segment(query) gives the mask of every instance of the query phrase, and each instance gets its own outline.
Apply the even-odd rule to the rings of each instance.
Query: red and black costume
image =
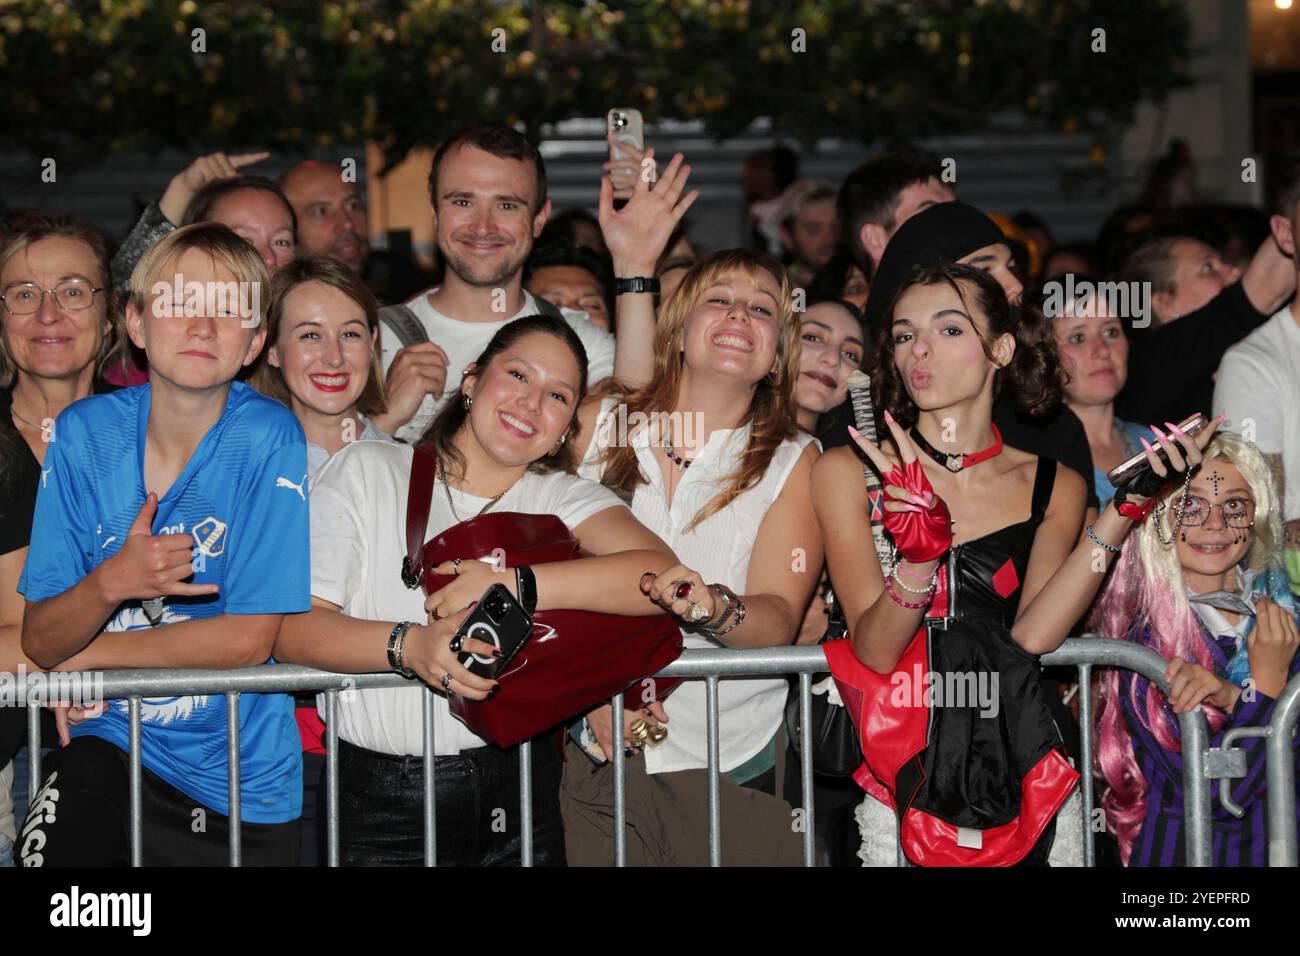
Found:
[[[1040,682],[1038,658],[1018,646],[1008,631],[1015,618],[1035,534],[1050,500],[1057,467],[1055,460],[1039,458],[1028,519],[948,549],[925,620],[891,674],[879,674],[857,660],[851,638],[823,645],[841,696],[857,728],[865,759],[854,778],[868,793],[896,811],[902,850],[914,865],[960,866],[1046,864],[1054,833],[1054,818],[1080,776],[1064,757],[1060,733],[1047,708]],[[931,701],[927,686],[972,688],[980,676],[997,691],[994,707],[982,707],[977,694]]]

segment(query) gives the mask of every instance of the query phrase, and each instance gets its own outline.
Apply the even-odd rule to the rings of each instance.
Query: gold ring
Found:
[[[629,732],[632,737],[637,740],[645,741],[651,733],[650,728],[646,721],[642,719],[635,719],[629,726]]]
[[[644,749],[646,745],[645,739],[633,737],[630,745],[635,751],[640,751]]]
[[[711,615],[703,606],[693,601],[688,601],[688,607],[684,618],[691,623],[700,623],[709,619]]]
[[[668,734],[668,729],[662,725],[657,724],[649,731],[648,742],[652,747],[657,746],[667,738]]]

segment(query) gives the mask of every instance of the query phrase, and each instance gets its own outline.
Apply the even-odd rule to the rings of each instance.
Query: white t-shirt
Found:
[[[1289,307],[1284,307],[1264,324],[1225,353],[1218,370],[1213,405],[1213,413],[1226,412],[1229,421],[1225,427],[1253,441],[1262,453],[1282,455],[1285,481],[1283,515],[1285,521],[1300,519],[1300,329]]]
[[[600,474],[595,461],[603,449],[618,441],[629,441],[635,449],[640,468],[650,483],[637,485],[632,498],[632,514],[671,547],[684,565],[698,572],[706,582],[726,584],[739,594],[745,594],[749,563],[761,524],[807,445],[816,439],[803,432],[778,446],[762,480],[687,533],[684,529],[727,483],[750,440],[750,426],[714,431],[678,483],[670,509],[667,505],[662,472],[655,457],[664,453],[658,445],[651,447],[651,430],[616,414],[617,404],[613,398],[602,401],[600,417],[578,473],[594,479]],[[720,769],[723,773],[737,768],[758,754],[771,740],[783,718],[787,687],[785,677],[721,680],[718,685]],[[643,750],[648,774],[704,768],[707,764],[706,688],[702,680],[687,680],[663,702],[671,732],[659,746]],[[720,645],[694,631],[682,630],[686,648],[715,648]]]
[[[411,445],[359,439],[334,454],[314,479],[311,490],[311,567],[313,596],[340,606],[343,614],[369,621],[426,621],[423,589],[408,590],[400,580],[400,564],[406,553],[405,526],[409,481],[414,451]],[[344,691],[338,700],[338,733],[348,743],[386,754],[422,756],[421,686],[417,681],[408,687]],[[624,505],[613,492],[593,482],[566,473],[525,474],[491,510],[555,515],[572,530],[598,512]],[[434,705],[436,754],[451,755],[487,744],[452,716],[440,691]],[[479,512],[489,500],[450,490],[459,519],[453,517],[441,485],[434,488],[425,539]]]
[[[435,309],[428,301],[428,294],[436,289],[420,293],[406,303],[423,325],[431,341],[443,349],[449,361],[442,398],[426,396],[410,422],[398,429],[394,438],[415,443],[448,399],[459,387],[465,367],[477,359],[496,332],[511,320],[539,313],[535,298],[525,290],[523,307],[511,317],[493,322],[468,322],[452,318]],[[585,312],[563,309],[563,317],[580,338],[587,352],[589,386],[612,375],[614,369],[615,341],[612,335],[589,320]],[[385,376],[402,344],[386,324],[381,323],[382,366]]]

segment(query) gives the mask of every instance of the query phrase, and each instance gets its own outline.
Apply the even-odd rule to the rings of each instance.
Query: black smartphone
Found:
[[[1119,487],[1134,477],[1144,472],[1150,471],[1150,465],[1146,458],[1145,452],[1140,452],[1118,466],[1109,473],[1108,477],[1113,486]],[[1179,428],[1190,437],[1194,437],[1211,423],[1203,414],[1198,413],[1179,423]],[[1168,467],[1168,457],[1160,446],[1155,445],[1156,455]]]
[[[485,591],[474,609],[459,628],[457,634],[464,638],[474,638],[498,649],[503,654],[500,658],[464,652],[459,657],[460,662],[472,673],[491,680],[507,666],[518,651],[532,635],[532,618],[504,585],[494,584]]]

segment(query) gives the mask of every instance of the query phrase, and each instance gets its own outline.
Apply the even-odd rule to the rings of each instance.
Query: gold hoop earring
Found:
[[[567,440],[567,434],[561,437],[553,447],[548,454],[548,456],[553,456],[559,453],[560,450]]]

